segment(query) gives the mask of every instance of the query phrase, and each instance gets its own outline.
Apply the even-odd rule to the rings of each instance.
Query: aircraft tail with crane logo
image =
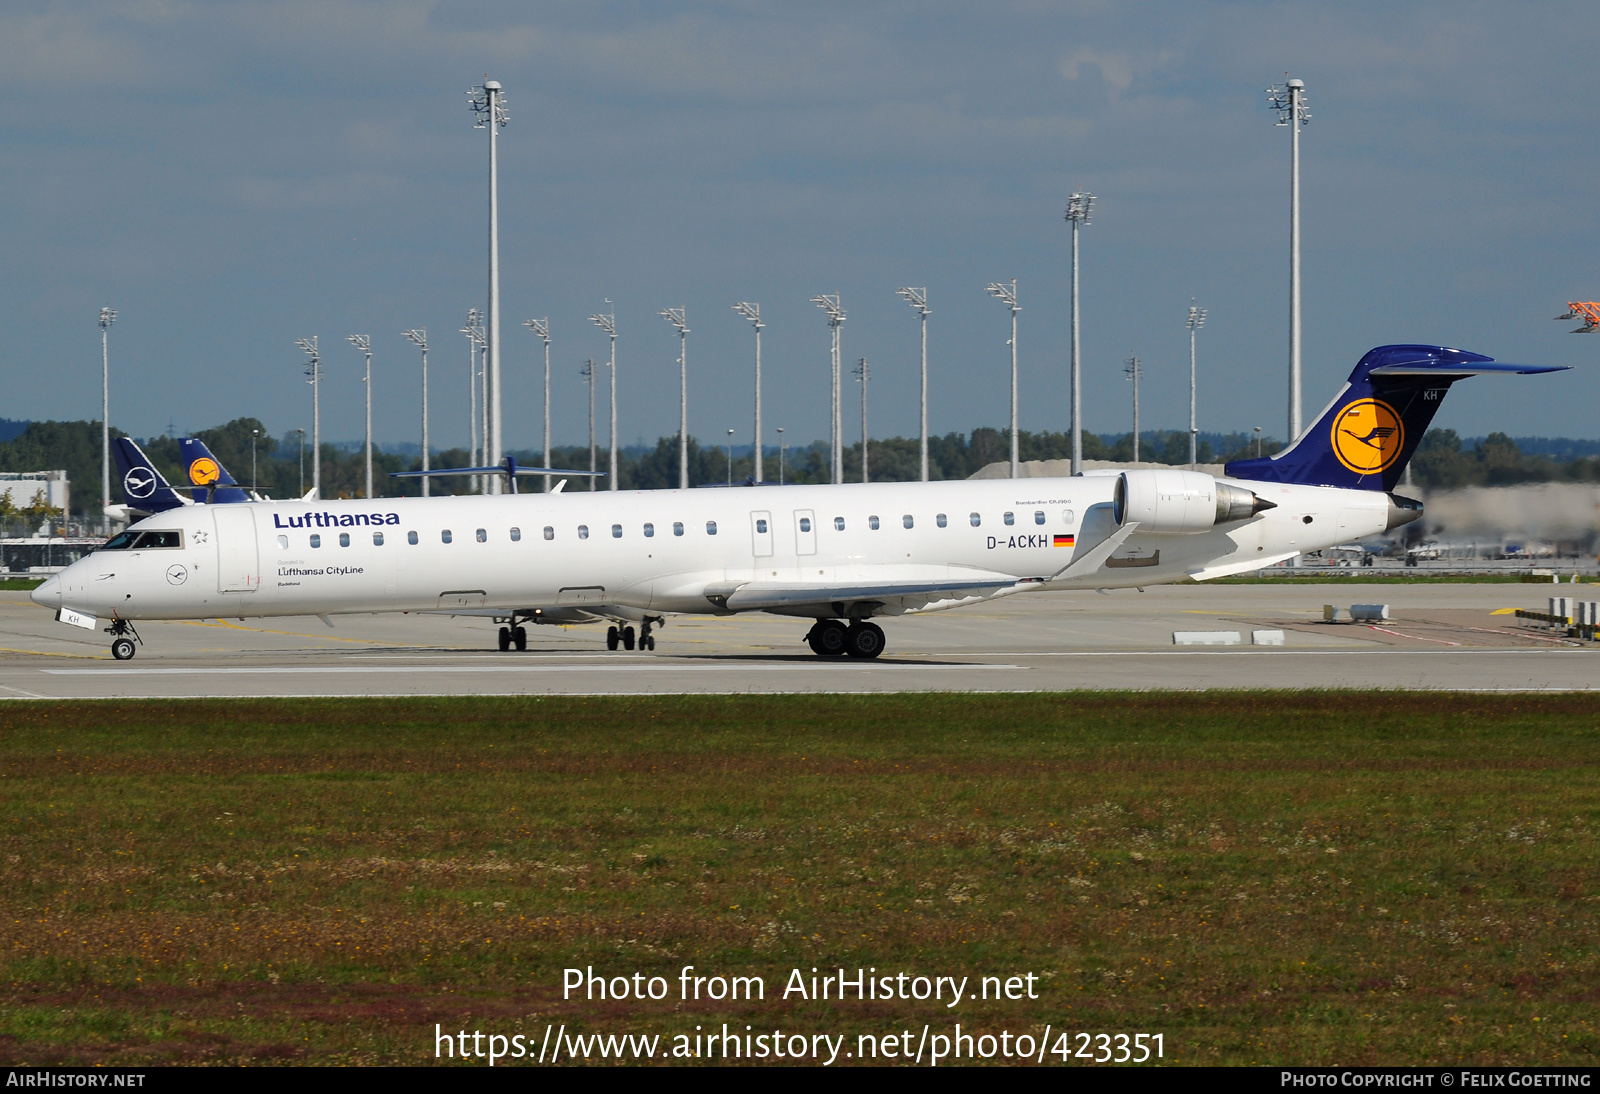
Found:
[[[1224,468],[1225,475],[1236,479],[1392,492],[1452,384],[1466,377],[1496,373],[1533,374],[1565,370],[1565,366],[1543,366],[1503,363],[1480,354],[1438,346],[1403,344],[1376,347],[1362,357],[1342,389],[1317,419],[1291,446],[1273,456],[1231,461]]]

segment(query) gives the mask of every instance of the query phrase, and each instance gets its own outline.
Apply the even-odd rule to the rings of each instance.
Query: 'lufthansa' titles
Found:
[[[278,528],[319,528],[336,527],[400,525],[398,513],[342,513],[312,512],[297,516],[281,514],[274,512],[274,526]]]

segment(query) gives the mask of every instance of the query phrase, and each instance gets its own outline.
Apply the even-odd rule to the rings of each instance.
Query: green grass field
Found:
[[[1334,693],[1092,694],[734,697],[42,703],[0,704],[0,1059],[7,1063],[432,1062],[435,1026],[541,1038],[548,1023],[579,1033],[685,1033],[698,1026],[842,1035],[937,1031],[1161,1034],[1166,1063],[1597,1063],[1600,968],[1600,702],[1593,698]],[[813,969],[979,978],[1034,974],[1038,999],[839,1003],[780,998],[791,969]],[[663,1002],[562,1000],[562,969],[591,966],[608,976],[661,975],[673,991]],[[764,1002],[679,1002],[679,970],[765,977]]]

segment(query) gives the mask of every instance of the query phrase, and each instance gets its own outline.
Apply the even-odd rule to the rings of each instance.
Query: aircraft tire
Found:
[[[129,638],[117,638],[111,645],[111,652],[114,659],[121,661],[133,658],[136,651],[135,643]]]
[[[646,636],[640,640],[640,648],[644,650],[653,651],[656,647],[656,642],[654,636]]]
[[[620,643],[620,633],[618,628],[614,625],[608,627],[606,638],[606,643],[608,651],[613,651],[617,650]]]
[[[521,625],[512,628],[512,642],[516,651],[525,651],[527,643],[527,633],[525,628]]]
[[[634,651],[636,644],[636,634],[635,629],[631,626],[625,626],[622,630],[621,635],[622,643],[625,650],[630,651]]]
[[[509,627],[501,626],[498,632],[498,649],[503,652],[508,651],[511,647],[511,635]]]
[[[843,656],[846,652],[848,643],[848,632],[843,624],[835,620],[821,620],[812,629],[806,638],[810,647],[818,656],[833,657]]]
[[[851,658],[870,659],[878,657],[884,650],[886,642],[883,630],[873,623],[862,621],[854,624],[848,628],[846,651]]]

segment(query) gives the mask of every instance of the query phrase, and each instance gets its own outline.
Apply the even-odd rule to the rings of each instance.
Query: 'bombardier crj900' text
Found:
[[[111,632],[115,657],[133,656],[136,620],[447,611],[499,616],[501,648],[524,648],[527,623],[542,610],[604,606],[641,613],[646,629],[658,615],[762,611],[814,620],[807,639],[818,655],[878,656],[885,644],[877,618],[964,606],[1025,591],[1127,587],[1224,576],[1387,531],[1420,516],[1421,505],[1392,492],[1451,383],[1484,372],[1553,372],[1441,347],[1398,344],[1369,351],[1315,424],[1283,453],[1230,463],[1221,477],[1181,470],[1129,470],[1064,478],[615,492],[515,494],[435,498],[191,505],[150,516],[40,586],[32,595],[63,621]]]

